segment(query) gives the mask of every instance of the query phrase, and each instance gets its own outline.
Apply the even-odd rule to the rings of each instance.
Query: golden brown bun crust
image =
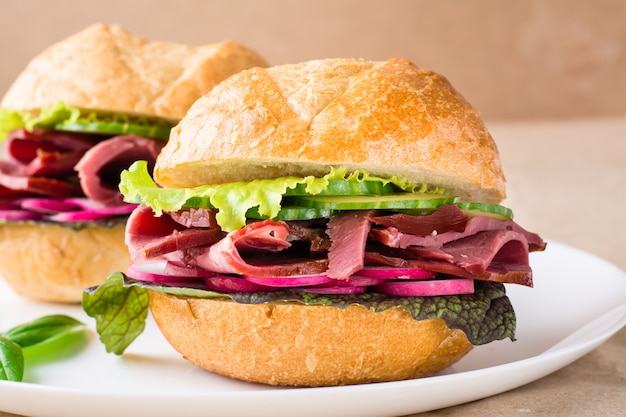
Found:
[[[400,175],[416,182],[440,186],[464,199],[495,203],[505,198],[505,182],[496,145],[477,112],[442,76],[417,67],[407,60],[394,59],[384,62],[374,62],[356,59],[326,59],[297,64],[247,70],[235,75],[195,102],[183,120],[172,130],[170,139],[157,161],[154,179],[165,187],[181,187],[291,175],[326,175],[330,165],[359,169],[384,177]]]
[[[77,231],[61,225],[47,224],[5,223],[0,226],[0,274],[17,294],[44,301],[72,303],[80,302],[85,288],[100,284],[110,274],[117,271],[125,271],[131,262],[124,240],[125,226],[121,224],[110,228],[95,226],[88,226]]]
[[[345,310],[324,306],[306,306],[295,304],[249,305],[220,300],[183,298],[156,292],[150,292],[150,308],[157,324],[170,344],[191,362],[215,373],[247,381],[275,385],[306,386],[329,386],[410,379],[434,374],[450,366],[473,348],[462,331],[448,329],[443,320],[435,319],[416,321],[405,311],[398,308],[376,313],[359,306],[351,306]]]
[[[31,61],[6,94],[2,102],[3,107],[21,110],[37,109],[63,101],[75,107],[97,110],[144,114],[179,120],[195,100],[225,78],[246,68],[267,65],[263,58],[253,51],[235,42],[227,41],[198,47],[166,42],[152,42],[134,35],[116,25],[95,24],[49,47]]]

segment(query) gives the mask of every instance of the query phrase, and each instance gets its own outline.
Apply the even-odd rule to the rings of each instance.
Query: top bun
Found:
[[[172,119],[180,119],[195,100],[225,78],[241,70],[255,66],[266,66],[266,62],[255,52],[234,42],[228,41],[198,47],[166,42],[153,42],[134,36],[117,25],[96,24],[49,47],[31,61],[9,89],[2,101],[1,106],[17,110],[36,110],[63,101],[69,105],[85,109],[157,116]]]
[[[412,181],[443,187],[446,192],[467,200],[497,203],[505,198],[505,181],[496,145],[478,113],[441,75],[422,69],[403,59],[375,62],[358,59],[326,59],[268,68],[253,68],[234,75],[194,103],[185,117],[171,132],[170,139],[157,160],[154,176],[157,183],[167,187],[191,187],[200,185],[293,175],[323,175],[329,172],[329,166],[343,166],[350,170],[363,169],[374,175],[385,177],[400,175]]]

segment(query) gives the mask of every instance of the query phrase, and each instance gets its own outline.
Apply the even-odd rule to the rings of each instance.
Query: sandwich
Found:
[[[504,284],[533,286],[529,252],[545,250],[546,241],[514,222],[512,210],[500,204],[505,197],[505,182],[497,146],[478,113],[443,76],[421,68],[406,60],[321,59],[295,64],[245,70],[233,76],[196,101],[175,128],[156,161],[152,177],[144,161],[137,161],[121,175],[120,189],[128,202],[137,204],[126,226],[126,242],[133,262],[127,270],[110,275],[103,284],[85,290],[82,308],[95,319],[100,338],[108,351],[121,355],[141,332],[150,313],[169,344],[185,358],[208,371],[239,380],[279,386],[331,386],[402,380],[430,376],[452,366],[475,346],[505,339],[515,340],[516,316]]]
[[[182,117],[194,101],[227,77],[241,70],[266,63],[257,53],[235,42],[227,41],[196,47],[175,43],[147,41],[115,25],[95,24],[47,48],[31,61],[6,92],[0,104],[0,274],[17,294],[39,300],[58,302],[80,303],[83,289],[100,283],[103,275],[128,268],[130,260],[124,241],[125,222],[135,206],[124,202],[118,188],[119,174],[135,160],[146,160],[150,167],[168,138],[170,130]]]

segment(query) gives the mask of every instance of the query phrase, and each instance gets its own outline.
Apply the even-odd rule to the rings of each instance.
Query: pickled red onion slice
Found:
[[[258,284],[271,287],[298,287],[311,286],[333,282],[334,280],[323,274],[315,274],[311,275],[299,275],[279,277],[263,277],[245,276],[244,278],[249,281]]]
[[[392,279],[428,279],[433,278],[437,275],[433,272],[422,268],[406,268],[384,267],[365,267],[356,273],[356,275],[373,278]]]
[[[474,292],[474,283],[473,279],[455,278],[450,279],[415,281],[398,281],[388,282],[374,286],[373,289],[377,292],[389,295],[398,296],[435,296],[446,295],[469,294]]]
[[[132,263],[128,268],[126,272],[127,276],[134,279],[153,282],[173,286],[187,286],[196,288],[205,286],[204,280],[200,278],[191,276],[171,275],[165,273],[165,269],[168,262],[164,260],[151,260],[148,261]]]
[[[215,291],[226,292],[264,292],[277,290],[276,288],[257,284],[246,279],[242,278],[223,275],[217,275],[217,276],[205,278],[205,282],[208,288]]]

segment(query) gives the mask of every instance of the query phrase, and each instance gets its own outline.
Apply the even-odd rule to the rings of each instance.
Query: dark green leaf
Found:
[[[445,320],[449,328],[463,330],[472,344],[479,345],[507,338],[515,341],[516,317],[510,301],[506,295],[504,285],[492,282],[475,281],[475,293],[462,295],[426,297],[396,297],[375,293],[368,293],[357,295],[325,295],[294,291],[279,291],[263,293],[240,293],[226,294],[194,288],[170,287],[148,282],[129,279],[120,272],[110,276],[104,284],[86,291],[83,297],[83,307],[88,314],[96,319],[98,332],[108,351],[121,354],[144,329],[148,308],[148,290],[181,296],[201,298],[229,298],[238,303],[253,304],[284,302],[301,303],[307,305],[323,305],[342,308],[357,304],[377,312],[399,307],[409,312],[416,321],[432,318]]]
[[[472,344],[479,345],[506,338],[515,339],[516,317],[513,308],[502,284],[490,282],[475,281],[475,293],[460,295],[423,297],[395,297],[377,293],[367,293],[353,296],[339,295],[325,295],[301,292],[280,291],[267,293],[243,293],[230,295],[234,301],[247,304],[254,304],[272,302],[300,302],[307,305],[325,305],[340,308],[346,308],[350,305],[358,304],[377,312],[383,311],[395,307],[399,307],[411,313],[415,320],[437,318],[445,320],[449,328],[462,330]]]
[[[0,380],[4,380],[20,382],[23,378],[24,370],[24,358],[22,350],[17,344],[2,336],[0,336]]]
[[[362,305],[377,312],[399,307],[411,313],[415,320],[434,318],[444,319],[449,328],[463,330],[472,344],[479,345],[507,338],[515,341],[516,316],[503,284],[483,281],[475,281],[475,292],[471,294],[448,296],[422,297],[397,297],[376,293],[368,293],[357,295],[326,295],[295,291],[279,291],[262,293],[240,293],[226,294],[198,289],[170,287],[142,281],[137,281],[125,278],[125,285],[145,288],[155,291],[188,297],[207,298],[221,298],[228,297],[236,302],[246,304],[255,304],[279,302],[294,302],[309,305],[323,305],[344,308],[355,304]]]
[[[134,341],[137,336],[143,332],[148,312],[149,297],[146,289],[136,286],[124,286],[124,275],[120,273],[113,273],[101,286],[86,290],[83,294],[83,308],[88,315],[96,320],[96,329],[107,351],[120,355]]]

